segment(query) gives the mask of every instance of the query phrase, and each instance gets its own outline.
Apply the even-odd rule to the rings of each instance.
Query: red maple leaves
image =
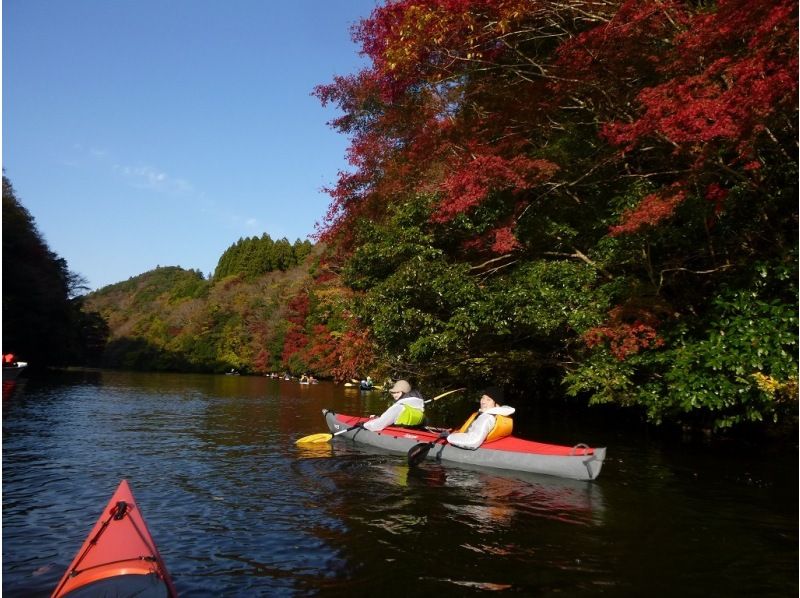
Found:
[[[638,209],[624,213],[620,224],[609,229],[612,235],[637,232],[643,224],[653,225],[667,218],[695,184],[711,189],[716,214],[721,211],[725,198],[718,190],[730,184],[731,177],[750,178],[760,165],[754,158],[760,146],[777,142],[770,129],[775,119],[796,107],[798,86],[797,31],[797,4],[788,0],[720,0],[712,10],[698,11],[689,4],[664,0],[624,2],[610,22],[582,33],[559,47],[559,65],[568,80],[552,87],[564,95],[580,87],[596,101],[602,119],[601,136],[627,153],[654,145],[663,145],[682,166],[660,191],[644,196]],[[632,114],[628,109],[629,102],[636,108]]]
[[[336,103],[345,113],[331,124],[353,138],[347,155],[353,171],[340,173],[321,235],[346,253],[352,251],[359,220],[383,221],[393,205],[419,195],[432,199],[431,228],[453,238],[462,255],[541,251],[545,255],[584,255],[581,251],[564,252],[565,235],[572,235],[574,222],[564,222],[564,202],[544,206],[541,197],[566,197],[601,222],[599,236],[646,235],[673,222],[673,217],[689,200],[709,228],[725,211],[735,186],[758,189],[771,154],[787,155],[786,138],[793,142],[797,101],[797,4],[791,0],[720,0],[710,5],[671,0],[630,0],[614,3],[585,0],[565,3],[546,0],[397,0],[385,3],[354,28],[354,37],[372,64],[361,72],[316,89],[321,101]],[[607,326],[596,327],[585,338],[589,346],[606,341],[619,358],[659,344],[654,320],[615,321],[612,315]],[[622,179],[646,181],[632,206],[620,210],[613,204],[587,206],[578,186],[620,187],[617,197],[630,194]],[[570,162],[577,144],[585,148],[579,167]]]
[[[435,222],[447,222],[460,213],[467,212],[482,202],[493,192],[506,191],[516,194],[529,190],[542,180],[550,177],[557,169],[556,165],[545,160],[529,158],[523,155],[516,155],[510,158],[492,154],[478,154],[454,168],[453,172],[445,178],[440,187],[442,197],[436,213],[431,220]]]
[[[638,231],[645,226],[654,226],[672,215],[675,210],[687,197],[686,191],[678,186],[674,186],[645,196],[636,207],[623,213],[620,224],[610,227],[610,236],[617,236]],[[713,195],[718,198],[724,198],[724,193],[717,192]]]
[[[659,336],[657,330],[659,319],[652,311],[640,308],[633,310],[629,307],[621,306],[611,310],[607,323],[601,326],[593,327],[583,334],[583,340],[589,348],[607,343],[612,354],[621,361],[632,355],[644,350],[663,346],[664,342]]]

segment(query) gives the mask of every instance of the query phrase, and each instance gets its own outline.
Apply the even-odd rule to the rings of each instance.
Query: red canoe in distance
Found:
[[[88,598],[104,596],[125,597],[158,597],[173,598],[177,595],[169,575],[126,480],[123,479],[54,591],[50,597]]]

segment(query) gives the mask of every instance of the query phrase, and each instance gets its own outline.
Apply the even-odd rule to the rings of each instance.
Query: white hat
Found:
[[[405,380],[398,380],[392,387],[389,392],[398,392],[407,393],[411,391],[411,387],[409,383]]]

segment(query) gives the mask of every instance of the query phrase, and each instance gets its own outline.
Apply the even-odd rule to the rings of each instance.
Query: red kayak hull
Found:
[[[145,595],[173,597],[177,596],[169,575],[126,480],[122,480],[118,487],[51,596],[55,598],[64,596]]]

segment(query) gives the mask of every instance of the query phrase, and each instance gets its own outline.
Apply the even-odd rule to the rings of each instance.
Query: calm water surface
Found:
[[[666,446],[635,433],[600,425],[589,417],[518,417],[520,435],[542,441],[607,445],[609,455],[600,478],[592,483],[427,464],[409,471],[404,458],[361,449],[344,440],[300,449],[293,442],[303,435],[326,431],[321,413],[323,406],[347,413],[380,413],[389,403],[380,393],[362,393],[327,383],[311,386],[256,377],[76,372],[54,379],[22,382],[3,398],[3,503],[3,596],[48,596],[122,478],[128,479],[181,596],[462,596],[489,594],[535,596],[796,596],[798,591],[798,542],[797,445],[786,450]],[[432,411],[433,423],[451,426],[461,422],[434,420],[444,412]]]

